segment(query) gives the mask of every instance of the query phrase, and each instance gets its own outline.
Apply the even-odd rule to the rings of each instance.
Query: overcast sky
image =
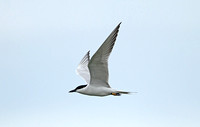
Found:
[[[190,127],[199,127],[200,125],[200,57],[200,0],[169,0],[165,1],[155,0],[63,0],[0,0],[0,122],[0,127],[107,127],[111,126],[116,127]],[[134,92],[137,91],[137,94],[125,95],[118,97],[113,96],[103,97],[95,97],[87,96],[75,93],[69,95],[68,91],[73,89],[77,86],[85,83],[75,72],[76,67],[86,52],[90,50],[92,55],[116,26],[120,22],[122,22],[116,43],[112,53],[109,59],[109,81],[111,86],[116,89]]]

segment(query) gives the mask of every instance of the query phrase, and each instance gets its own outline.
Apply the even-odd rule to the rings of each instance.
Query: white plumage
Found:
[[[114,95],[118,96],[121,94],[128,94],[129,92],[118,91],[114,89],[111,88],[108,82],[109,75],[108,70],[108,59],[115,43],[118,33],[121,22],[117,26],[111,33],[100,47],[92,57],[90,61],[90,51],[88,51],[79,64],[76,71],[78,75],[79,75],[86,81],[87,85],[83,85],[79,86],[73,90],[69,91],[72,92],[76,92],[87,95],[96,96],[101,96]]]

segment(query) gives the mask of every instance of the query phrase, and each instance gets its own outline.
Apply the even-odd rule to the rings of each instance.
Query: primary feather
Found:
[[[100,84],[106,87],[110,87],[108,83],[109,74],[108,69],[108,59],[115,43],[118,34],[119,28],[121,23],[118,24],[118,25],[107,38],[104,42],[92,57],[88,65],[90,73],[91,80],[90,81],[90,85],[96,85]]]

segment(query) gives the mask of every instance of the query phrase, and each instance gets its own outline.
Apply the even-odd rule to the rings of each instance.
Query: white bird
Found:
[[[117,26],[111,33],[100,47],[92,57],[90,61],[90,54],[89,56],[90,51],[88,51],[86,55],[83,58],[77,68],[77,74],[81,76],[86,82],[88,84],[84,85],[81,85],[72,90],[68,92],[76,92],[87,95],[94,96],[102,96],[113,95],[118,96],[122,94],[127,94],[130,92],[119,91],[111,88],[108,82],[108,75],[109,77],[108,70],[108,59],[115,43],[118,33],[121,22]]]

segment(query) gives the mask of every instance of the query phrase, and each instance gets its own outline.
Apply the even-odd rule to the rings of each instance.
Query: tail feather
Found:
[[[130,92],[121,91],[117,91],[117,93],[122,94],[130,94]]]

